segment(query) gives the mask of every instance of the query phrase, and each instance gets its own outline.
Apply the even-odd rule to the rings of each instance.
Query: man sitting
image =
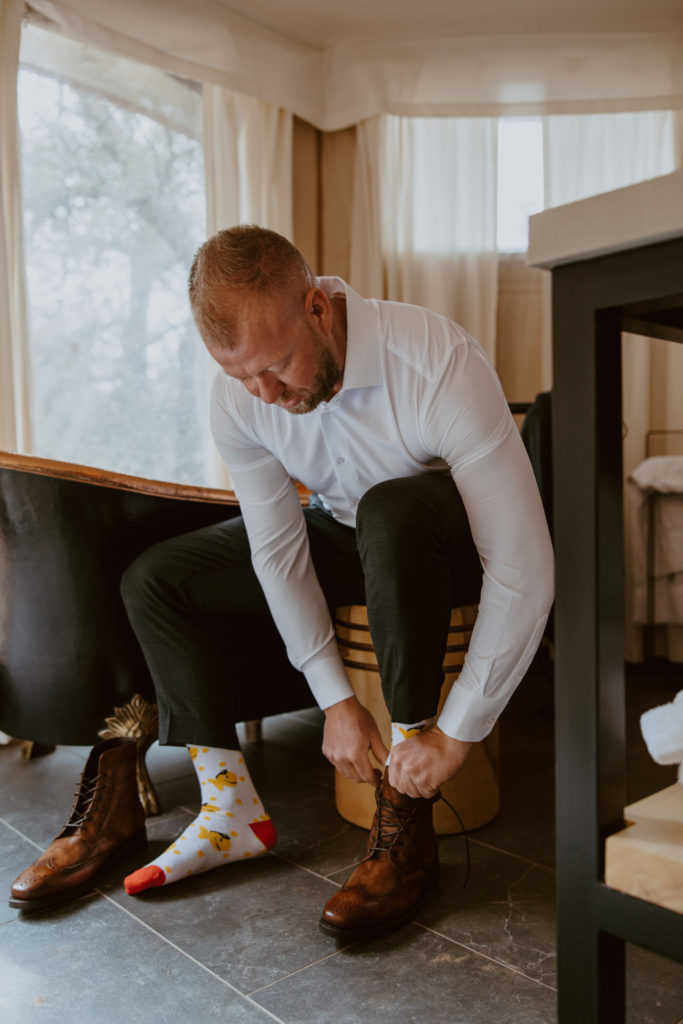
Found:
[[[296,248],[275,232],[245,225],[216,234],[199,249],[190,274],[190,301],[202,339],[220,369],[212,389],[211,420],[215,441],[232,475],[242,517],[155,545],[126,571],[121,592],[154,681],[160,712],[160,743],[189,745],[202,796],[201,812],[169,849],[124,880],[131,895],[269,850],[276,841],[276,830],[248,774],[235,732],[234,693],[251,680],[236,677],[221,639],[221,624],[237,614],[272,614],[293,665],[302,671],[325,717],[323,753],[345,777],[378,785],[378,806],[366,857],[323,909],[321,928],[344,941],[378,934],[409,921],[437,874],[438,860],[430,810],[441,785],[457,773],[473,743],[487,736],[526,671],[539,644],[552,600],[552,549],[536,480],[495,373],[480,347],[460,326],[421,307],[361,298],[339,277],[315,278]],[[364,602],[392,725],[392,752],[387,751],[372,716],[355,698],[336,645],[330,608]],[[450,608],[479,601],[479,611],[465,665],[436,721]],[[294,481],[301,481],[315,496],[303,509]],[[369,758],[386,766],[382,779]]]

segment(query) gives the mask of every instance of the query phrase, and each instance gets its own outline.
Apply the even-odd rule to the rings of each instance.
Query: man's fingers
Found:
[[[336,769],[347,779],[354,782],[367,782],[374,786],[377,784],[379,773],[371,764],[368,757],[368,752],[364,751],[353,759],[346,756],[338,759],[328,758]]]
[[[326,718],[323,747],[323,753],[338,771],[351,781],[365,781],[373,785],[377,782],[376,771],[370,759],[371,750],[379,763],[384,764],[388,755],[378,731],[373,716],[354,698],[350,698],[326,709]]]
[[[412,780],[401,773],[396,773],[396,777],[390,776],[389,781],[391,786],[403,794],[412,798],[416,798],[421,795],[418,790],[415,784]]]
[[[384,744],[378,732],[371,741],[371,749],[373,754],[377,760],[382,766],[386,765],[389,755],[389,751]]]
[[[335,764],[334,766],[347,780],[354,782],[361,782],[363,780],[356,769],[355,765],[352,762],[344,761]]]
[[[379,772],[372,765],[369,759],[367,751],[365,752],[360,761],[356,766],[359,776],[358,781],[363,781],[372,784],[374,787],[377,783]]]
[[[409,764],[406,768],[402,763],[400,758],[395,756],[396,748],[394,748],[387,772],[388,781],[390,785],[405,795],[414,798],[429,798],[435,795],[438,789],[434,784],[434,780],[420,768],[416,769]]]

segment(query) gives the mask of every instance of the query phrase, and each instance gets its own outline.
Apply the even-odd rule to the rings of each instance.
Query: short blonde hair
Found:
[[[255,294],[285,302],[284,309],[291,307],[292,313],[299,307],[309,287],[315,283],[315,278],[299,250],[283,236],[271,230],[254,225],[240,225],[216,233],[203,244],[195,255],[189,277],[189,294],[192,311],[199,331],[206,344],[229,349],[236,343],[237,310],[239,295]]]

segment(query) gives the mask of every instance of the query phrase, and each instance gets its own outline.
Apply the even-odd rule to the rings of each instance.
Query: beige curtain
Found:
[[[643,113],[596,114],[589,116],[560,115],[544,117],[545,207],[554,206],[573,201],[605,191],[626,186],[670,172],[675,168],[674,115],[669,111],[652,111]]]
[[[17,76],[21,20],[24,4],[19,0],[0,0],[0,449],[21,452],[30,451],[29,365],[23,259],[22,203],[19,170],[19,143],[17,117]]]
[[[204,150],[208,233],[239,223],[256,223],[273,229],[291,239],[293,232],[292,163],[293,118],[290,113],[263,101],[212,85],[205,85],[203,90],[204,104]]]
[[[545,271],[528,266],[523,256],[502,254],[499,263],[496,345],[497,359],[496,368],[507,399],[511,402],[529,402],[535,395],[552,387],[552,342],[550,276]]]
[[[495,118],[452,119],[384,117],[360,124],[358,131],[351,254],[351,283],[360,293],[424,305],[461,323],[480,343],[495,363],[496,310],[498,263],[496,247],[496,198],[497,130]]]
[[[355,158],[352,193],[349,282],[360,294],[368,297],[387,298],[384,270],[384,242],[382,234],[382,209],[381,162],[382,126],[380,118],[374,118],[358,125],[356,129]]]
[[[367,295],[384,295],[385,287],[378,218],[380,188],[372,156],[378,146],[379,118],[363,124],[361,132],[324,133],[321,189],[323,218],[321,229],[325,259],[322,272],[341,274]],[[503,255],[498,260],[498,285],[496,305],[496,367],[508,400],[519,402],[532,400],[537,393],[552,387],[552,354],[549,274],[527,265],[523,255]],[[354,161],[357,186],[353,204]],[[300,183],[295,175],[295,192],[299,191]],[[324,157],[328,147],[331,151],[329,160]],[[349,252],[354,258],[349,268]]]
[[[293,196],[292,187],[293,117],[290,113],[256,98],[237,94],[215,85],[205,85],[203,89],[205,178],[207,213],[207,234],[241,223],[252,223],[268,227],[293,240]],[[231,478],[226,466],[216,453],[215,468],[217,486],[232,487]],[[215,372],[215,366],[208,360],[207,375]]]
[[[579,118],[570,116],[547,117],[544,127],[546,183],[546,205],[556,205],[667,173],[680,166],[680,152],[674,113],[669,112],[650,112],[644,115],[628,114]],[[624,434],[624,476],[628,476],[646,456],[646,434],[649,429],[683,428],[683,346],[633,335],[624,335],[622,339]],[[629,541],[631,530],[629,502],[625,500],[626,572],[626,658],[635,662],[642,658],[643,629],[632,622],[632,559]],[[658,653],[683,661],[683,627],[658,627]]]
[[[626,114],[581,116],[563,115],[544,119],[545,206],[554,206],[665,173],[675,167],[675,137],[672,112],[650,112],[643,115]],[[497,369],[509,401],[529,401],[537,392],[552,387],[552,348],[550,274],[527,265],[518,257],[502,255],[500,261],[496,344],[497,348]],[[633,451],[641,452],[646,425],[641,425],[642,410],[639,403],[637,407],[629,406],[636,441]],[[637,379],[643,379],[639,369]]]

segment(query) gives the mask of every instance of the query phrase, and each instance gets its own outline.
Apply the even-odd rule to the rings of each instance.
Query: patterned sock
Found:
[[[432,726],[436,719],[436,715],[429,718],[413,724],[400,723],[391,721],[391,743],[392,747],[403,741],[424,731]]]
[[[276,830],[254,787],[240,750],[190,746],[189,750],[200,785],[202,804],[199,814],[178,839],[157,858],[124,879],[126,893],[133,895],[151,887],[158,887],[227,863],[263,854],[276,844]]]

